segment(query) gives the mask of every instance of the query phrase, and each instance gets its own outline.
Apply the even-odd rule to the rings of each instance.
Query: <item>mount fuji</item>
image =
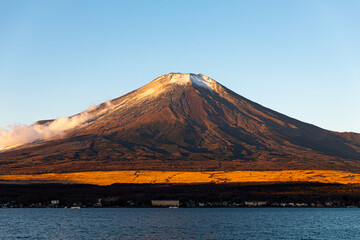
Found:
[[[292,118],[262,106],[243,97],[232,91],[211,78],[200,74],[180,73],[171,73],[159,77],[144,86],[125,95],[94,107],[82,113],[63,119],[39,121],[30,127],[33,131],[29,140],[16,143],[8,147],[4,146],[0,153],[0,174],[60,173],[67,172],[130,170],[185,171],[285,170],[336,170],[360,172],[360,134],[332,132]],[[65,121],[73,123],[57,132],[54,127]]]

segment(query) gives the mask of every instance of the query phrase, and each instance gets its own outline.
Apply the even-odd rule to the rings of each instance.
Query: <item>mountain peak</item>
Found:
[[[197,86],[209,89],[209,90],[213,90],[214,84],[216,81],[212,79],[211,78],[201,74],[185,73],[172,73],[168,75],[170,75],[170,78],[169,83],[181,85],[186,85],[190,83]]]
[[[210,78],[201,74],[181,73],[170,73],[159,77],[140,88],[120,97],[99,105],[79,114],[70,117],[47,121],[41,121],[34,125],[12,130],[0,136],[0,146],[7,149],[0,152],[0,173],[40,173],[52,171],[61,172],[108,170],[124,170],[199,171],[272,170],[343,170],[355,169],[360,173],[360,135],[331,132],[286,116],[244,98]]]

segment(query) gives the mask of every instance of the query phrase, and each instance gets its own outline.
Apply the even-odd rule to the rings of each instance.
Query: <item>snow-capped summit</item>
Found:
[[[186,84],[190,83],[190,74],[188,73],[172,73],[168,75],[171,75],[169,82],[170,83],[182,85],[186,85]]]
[[[172,72],[171,77],[169,82],[174,84],[185,85],[191,83],[200,87],[202,87],[206,88],[210,90],[213,90],[213,85],[215,81],[209,77],[205,76],[201,74],[185,73],[173,73]]]

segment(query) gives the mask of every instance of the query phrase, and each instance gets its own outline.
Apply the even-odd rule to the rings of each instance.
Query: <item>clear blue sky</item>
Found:
[[[192,1],[148,1],[95,1],[85,0],[37,1],[0,0],[0,127],[5,128],[16,123],[29,124],[41,119],[48,119],[71,115],[86,109],[90,106],[117,97],[144,85],[158,76],[172,72],[187,72],[200,73],[209,76],[247,98],[292,117],[331,130],[360,132],[360,1],[287,0],[283,1]]]

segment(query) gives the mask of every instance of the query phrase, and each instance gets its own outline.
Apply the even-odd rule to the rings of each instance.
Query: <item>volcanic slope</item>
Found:
[[[67,131],[65,135],[46,140],[41,140],[18,147],[0,152],[0,174],[64,173],[69,172],[137,170],[174,171],[203,171],[276,170],[337,170],[355,172],[360,172],[360,135],[355,133],[341,133],[328,131],[286,116],[264,107],[237,94],[208,77],[200,74],[191,74],[171,73],[158,78],[141,88],[96,107],[89,112],[92,116],[89,120],[73,129]],[[52,124],[50,120],[38,122],[37,124]]]

